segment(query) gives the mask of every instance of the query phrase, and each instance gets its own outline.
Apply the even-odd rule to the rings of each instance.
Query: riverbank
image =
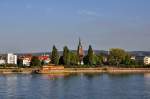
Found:
[[[39,68],[0,68],[0,74],[17,74],[15,73],[19,74],[17,73],[24,74],[32,74],[33,72],[34,71],[38,69]]]
[[[7,69],[9,68],[4,69],[0,69],[0,74],[11,74],[15,73],[28,74],[36,73],[43,74],[50,74],[65,73],[150,73],[150,68],[123,68],[107,67],[101,67],[99,68],[65,68],[61,70],[54,69],[56,70],[43,71],[42,68],[17,68]]]
[[[67,68],[63,71],[65,72],[72,73],[81,73],[79,72],[88,73],[150,73],[150,68],[115,68],[109,67],[106,67],[102,68]]]
[[[150,73],[150,68],[123,68],[109,67],[100,67],[98,68],[66,68],[59,70],[55,69],[53,70],[43,71],[41,69],[39,73],[43,74],[58,73]]]

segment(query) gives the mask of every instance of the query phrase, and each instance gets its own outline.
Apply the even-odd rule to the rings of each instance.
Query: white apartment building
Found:
[[[145,56],[144,59],[144,63],[145,65],[149,65],[150,63],[150,56]]]
[[[17,55],[11,54],[13,53],[8,53],[7,56],[7,63],[10,64],[17,64]]]

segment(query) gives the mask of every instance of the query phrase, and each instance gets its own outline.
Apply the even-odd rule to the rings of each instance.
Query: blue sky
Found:
[[[79,36],[82,40],[84,49],[87,49],[90,43],[94,49],[101,50],[108,50],[109,48],[113,48],[117,47],[126,49],[127,50],[139,50],[150,51],[150,44],[149,46],[150,38],[150,0],[0,0],[0,53],[11,52],[37,52],[50,51],[54,43],[58,49],[62,50],[63,46],[67,45],[71,49],[76,49],[77,47]]]

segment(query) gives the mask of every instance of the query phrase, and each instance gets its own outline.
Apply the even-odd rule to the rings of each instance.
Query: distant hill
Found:
[[[129,53],[134,56],[150,56],[150,51],[130,51]]]
[[[150,56],[150,51],[130,51],[127,53],[129,53],[134,56]],[[34,56],[38,56],[42,55],[46,54],[44,55],[49,55],[52,53],[50,52],[40,52],[38,53],[17,53],[18,56],[26,54],[32,54]],[[102,50],[94,50],[95,54],[100,54],[101,53],[105,55],[108,55],[108,51]],[[88,51],[86,49],[84,52],[86,56],[88,52]],[[63,53],[63,51],[59,51],[59,54],[62,55]],[[76,50],[71,50],[74,52],[76,52]]]

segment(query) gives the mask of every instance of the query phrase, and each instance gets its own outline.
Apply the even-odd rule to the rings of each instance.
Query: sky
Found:
[[[0,53],[12,52],[16,53],[17,52],[21,53],[24,52],[40,52],[51,51],[53,45],[57,45],[56,46],[58,50],[63,50],[63,46],[67,46],[71,49],[77,49],[78,41],[79,37],[81,38],[83,47],[86,51],[89,45],[92,45],[93,49],[98,50],[109,50],[109,48],[122,48],[129,51],[150,51],[150,5],[150,0],[0,0]]]

